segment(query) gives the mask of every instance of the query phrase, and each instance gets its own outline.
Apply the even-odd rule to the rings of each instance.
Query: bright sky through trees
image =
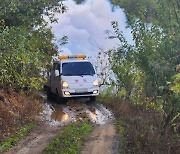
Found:
[[[64,46],[59,48],[59,50],[63,50],[70,54],[84,53],[90,55],[97,53],[99,51],[99,47],[105,50],[115,47],[117,47],[118,39],[116,43],[116,41],[107,39],[108,35],[104,33],[107,30],[113,31],[111,24],[111,21],[118,21],[120,30],[123,31],[124,35],[129,42],[132,43],[132,39],[130,31],[131,30],[126,28],[127,24],[126,23],[126,17],[122,9],[118,7],[113,7],[109,1],[103,0],[88,0],[82,4],[77,4],[72,0],[68,0],[63,3],[69,8],[67,12],[63,14],[56,14],[55,18],[59,18],[58,23],[49,24],[52,26],[56,39],[59,40],[63,35],[67,35],[69,39],[69,43]]]

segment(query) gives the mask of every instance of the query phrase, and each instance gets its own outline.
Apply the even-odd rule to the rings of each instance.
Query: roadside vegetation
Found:
[[[87,136],[87,135],[91,133],[92,129],[93,129],[92,124],[88,123],[73,123],[66,126],[60,130],[54,140],[49,143],[43,153],[46,154],[56,153],[60,154],[69,153],[77,154],[80,152],[82,144]]]
[[[179,21],[180,13],[179,7],[180,5],[179,1],[173,0],[172,1],[164,0],[159,1],[153,0],[112,0],[112,3],[123,8],[127,16],[128,22],[127,20],[128,25],[132,30],[132,34],[134,43],[130,44],[125,38],[123,33],[119,29],[119,23],[115,21],[112,21],[113,32],[107,31],[109,38],[119,40],[119,48],[106,51],[101,51],[99,54],[101,64],[104,64],[102,57],[108,56],[108,65],[104,67],[99,75],[102,79],[102,83],[110,87],[101,94],[100,100],[111,108],[116,115],[117,125],[120,136],[120,153],[166,153],[171,154],[179,153],[180,149],[180,53],[179,55],[180,48],[179,44],[180,36],[180,25]],[[109,67],[109,71],[105,69]]]
[[[42,86],[45,81],[44,74],[49,65],[51,61],[52,55],[57,54],[57,47],[52,41],[54,38],[50,28],[48,28],[43,16],[47,16],[50,22],[55,22],[54,14],[58,12],[63,13],[66,9],[64,5],[57,0],[52,0],[24,1],[14,0],[12,1],[0,0],[0,38],[0,76],[0,88],[6,87],[14,89],[19,92],[20,91],[28,92],[34,90],[39,90]]]
[[[60,4],[58,0],[49,0],[27,1],[22,1],[16,0],[10,1],[4,0],[0,0],[0,143],[4,144],[3,143],[11,145],[12,141],[14,145],[14,136],[12,140],[10,136],[19,130],[18,127],[26,127],[27,124],[33,122],[31,121],[37,122],[39,113],[42,109],[41,105],[38,100],[34,94],[38,92],[42,88],[45,81],[45,73],[49,65],[51,60],[51,56],[57,53],[57,47],[52,41],[54,38],[50,28],[47,28],[47,24],[43,17],[43,13],[51,22],[55,22],[54,13],[58,12],[63,13],[66,9],[61,2]],[[10,137],[9,140],[6,138]]]
[[[19,94],[11,90],[0,90],[0,145],[4,140],[8,140],[7,138],[19,130],[19,127],[23,127],[30,123],[34,122],[38,122],[39,120],[38,115],[39,117],[39,112],[43,111],[42,110],[42,107],[39,101],[38,100],[33,98],[33,100],[29,98],[25,95],[23,94]]]
[[[144,102],[137,104],[127,100],[123,100],[122,98],[111,95],[110,99],[103,100],[105,99],[100,99],[100,102],[104,104],[108,107],[115,113],[117,130],[118,130],[119,142],[119,153],[123,154],[130,153],[144,153],[146,154],[151,153],[164,154],[168,153],[169,154],[175,154],[179,153],[180,147],[180,126],[172,126],[171,124],[180,122],[177,120],[166,126],[165,116],[161,106],[157,105],[153,103]]]

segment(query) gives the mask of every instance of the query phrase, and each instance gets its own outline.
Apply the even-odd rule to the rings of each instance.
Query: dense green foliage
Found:
[[[31,28],[35,26],[41,25],[44,21],[43,16],[43,14],[49,16],[50,19],[55,20],[54,15],[55,12],[63,12],[65,8],[62,4],[58,2],[62,0],[38,0],[34,1],[18,0],[10,0],[12,1],[6,0],[0,0],[0,5],[1,3],[0,10],[0,19],[4,19],[5,21],[5,25],[10,26],[25,26]]]
[[[0,40],[1,44],[0,51],[1,49],[0,58],[1,63],[0,66],[1,70],[0,77],[1,86],[10,86],[15,89],[19,91],[19,90],[24,89],[28,90],[32,88],[38,89],[42,82],[42,68],[46,67],[48,63],[50,60],[50,55],[55,52],[55,48],[54,47],[51,43],[53,36],[50,31],[51,30],[46,29],[42,30],[35,30],[30,33],[27,33],[26,29],[13,27],[6,27],[5,29],[1,30],[1,35]]]
[[[117,5],[125,9],[125,12],[128,18],[128,22],[130,25],[134,23],[137,19],[138,18],[144,21],[149,23],[153,23],[158,22],[159,25],[163,27],[168,27],[175,28],[174,26],[178,27],[179,21],[179,13],[180,1],[176,0],[111,0],[114,5]]]
[[[178,92],[179,82],[179,76],[176,71],[176,67],[180,64],[180,56],[179,54],[180,46],[179,42],[180,38],[179,18],[180,16],[179,5],[179,1],[173,0],[160,0],[162,1],[148,0],[143,1],[141,0],[112,0],[113,3],[122,7],[125,8],[125,12],[127,13],[129,26],[132,28],[132,32],[134,44],[130,46],[123,36],[122,32],[119,31],[117,22],[111,22],[114,29],[114,35],[109,38],[116,38],[122,43],[117,49],[109,51],[113,71],[117,77],[116,86],[119,86],[118,91],[125,90],[127,93],[126,97],[129,99],[133,99],[136,102],[149,101],[157,104],[162,106],[162,108],[166,115],[165,125],[175,118],[179,118],[180,108],[180,97]]]
[[[92,125],[88,123],[81,123],[77,124],[70,124],[66,126],[61,130],[58,133],[54,140],[49,143],[43,153],[47,154],[56,153],[62,154],[66,153],[77,154],[80,152],[80,149],[82,142],[87,135],[92,131]]]
[[[50,29],[47,28],[45,22],[43,18],[43,14],[49,17],[52,22],[57,20],[53,17],[55,12],[64,12],[66,8],[62,3],[57,3],[61,0],[48,0],[26,1],[16,0],[10,1],[4,0],[0,0],[0,56],[0,71],[0,86],[7,86],[15,89],[18,91],[22,90],[26,90],[39,89],[42,85],[45,68],[47,68],[51,60],[51,56],[57,52],[57,48],[52,42],[54,37]]]
[[[108,52],[111,67],[117,79],[111,83],[116,87],[116,95],[122,99],[137,105],[137,109],[141,105],[146,106],[150,106],[159,111],[160,110],[163,115],[163,120],[159,128],[161,135],[166,136],[169,132],[177,133],[179,138],[180,122],[180,95],[179,91],[180,87],[179,72],[180,56],[180,46],[179,42],[180,38],[180,28],[179,19],[180,15],[179,6],[179,1],[173,0],[111,0],[114,4],[124,8],[127,15],[129,27],[131,27],[134,44],[129,44],[118,27],[118,23],[115,21],[111,22],[114,29],[114,33],[108,32],[110,39],[118,39],[120,43],[119,47],[117,49],[113,49]]]

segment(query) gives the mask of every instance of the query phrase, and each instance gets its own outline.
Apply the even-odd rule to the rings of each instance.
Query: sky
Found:
[[[119,43],[118,40],[112,39],[114,40],[107,39],[108,35],[104,33],[107,30],[113,31],[111,24],[112,21],[118,21],[120,30],[123,31],[124,35],[129,42],[132,43],[131,29],[127,29],[126,18],[125,14],[121,8],[117,7],[112,8],[112,6],[108,0],[87,0],[82,4],[77,4],[72,0],[68,0],[63,2],[68,8],[67,12],[63,14],[56,14],[55,17],[58,18],[58,23],[49,24],[51,27],[57,41],[61,39],[63,35],[68,36],[68,44],[62,46],[58,45],[59,49],[64,51],[61,55],[68,54],[85,54],[89,56],[96,55],[99,51],[99,47],[105,51],[112,48],[117,47]]]

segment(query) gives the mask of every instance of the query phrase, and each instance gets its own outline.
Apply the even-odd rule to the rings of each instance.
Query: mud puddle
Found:
[[[45,103],[44,106],[44,110],[42,114],[44,123],[48,124],[51,126],[62,126],[70,122],[91,122],[97,124],[103,124],[111,122],[113,120],[113,116],[111,112],[106,108],[103,105],[95,103],[89,102],[88,103],[79,101],[72,101],[74,100],[67,102],[67,104],[63,104],[51,103]]]
[[[44,106],[44,110],[42,114],[42,122],[48,125],[53,126],[62,126],[72,121],[74,119],[69,118],[72,117],[68,112],[68,108],[64,106],[59,106],[61,105],[55,104],[45,103]]]

